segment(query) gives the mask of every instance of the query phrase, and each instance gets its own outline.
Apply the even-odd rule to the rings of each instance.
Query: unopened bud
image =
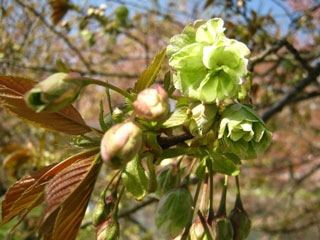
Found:
[[[105,196],[105,192],[103,192],[100,197],[98,202],[93,212],[92,221],[94,226],[98,226],[99,225],[104,221],[106,221],[113,209],[114,209],[116,200],[116,194],[114,193],[109,194],[111,195]]]
[[[217,226],[216,224],[217,232],[218,239],[231,240],[233,240],[234,234],[234,232],[232,224],[230,220],[225,216],[221,217],[216,219]]]
[[[111,216],[108,220],[102,223],[96,228],[97,240],[118,240],[119,238],[119,224],[117,220],[112,217]]]
[[[137,153],[141,150],[142,146],[142,132],[138,126],[131,122],[116,124],[105,133],[101,142],[101,156],[104,161],[110,168],[114,169],[118,169],[124,166],[128,161],[132,160]]]
[[[192,225],[190,229],[190,240],[204,240],[205,232],[204,228],[199,218],[197,218]]]
[[[125,6],[120,6],[115,9],[115,13],[117,20],[121,21],[119,22],[123,22],[125,21],[129,14],[128,8]]]
[[[241,202],[240,195],[238,194],[234,208],[230,211],[229,218],[232,224],[234,232],[234,238],[232,239],[239,240],[243,240],[247,239],[251,229],[251,220],[250,220],[248,215],[244,209]]]
[[[53,112],[58,111],[75,101],[79,94],[83,85],[81,81],[71,80],[72,79],[81,78],[80,74],[74,72],[69,74],[63,73],[57,73],[50,76],[41,82],[37,84],[30,90],[25,94],[25,100],[28,106],[37,112],[45,111],[46,112]]]
[[[168,97],[166,92],[160,85],[156,85],[155,88],[150,88],[146,89],[139,93],[136,100],[133,105],[138,116],[144,120],[159,121],[165,120],[168,116],[169,110]]]

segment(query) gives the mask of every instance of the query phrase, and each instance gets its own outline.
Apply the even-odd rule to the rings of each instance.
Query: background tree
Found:
[[[185,25],[197,19],[223,18],[227,27],[226,36],[236,39],[247,44],[251,51],[249,69],[252,73],[252,84],[248,101],[252,102],[268,125],[274,131],[272,144],[267,154],[257,160],[246,162],[242,167],[242,177],[241,181],[243,202],[253,221],[253,229],[250,238],[255,239],[266,237],[277,239],[316,239],[319,235],[319,145],[319,77],[320,72],[319,59],[319,16],[320,2],[311,0],[301,1],[262,0],[258,1],[142,1],[53,1],[50,6],[47,1],[8,1],[2,0],[0,29],[1,33],[0,61],[2,74],[28,76],[36,80],[42,79],[66,66],[76,72],[107,81],[125,89],[133,86],[135,81],[156,54],[167,45],[170,37],[180,32]],[[1,145],[3,168],[1,175],[1,190],[3,194],[12,183],[27,173],[70,156],[75,150],[66,148],[67,140],[65,135],[45,131],[27,125],[1,110]],[[132,201],[129,197],[124,203],[123,210],[120,214],[124,225],[123,239],[131,239],[134,233],[138,238],[159,238],[154,231],[154,225],[148,220],[156,199],[152,197],[134,207]],[[99,109],[95,102],[104,99],[105,112],[110,111],[104,90],[95,86],[89,86],[75,105],[88,124],[94,127],[99,117]],[[28,230],[33,229],[37,214],[36,210],[11,235],[18,239],[32,237]],[[93,234],[93,229],[89,223],[92,207],[98,200],[100,191],[96,191],[90,201],[87,217],[83,223],[79,238],[86,239]],[[97,189],[102,189],[110,179],[108,172],[97,181]],[[111,106],[120,106],[122,100],[117,94],[111,91]],[[163,66],[158,76],[163,76],[170,66]],[[230,208],[233,201],[231,193],[227,203]],[[236,192],[235,187],[230,183],[229,190]],[[6,235],[7,225],[0,228]],[[156,81],[161,83],[164,77],[159,77]],[[223,180],[216,176],[215,182]],[[214,199],[219,199],[219,190]],[[59,59],[63,59],[64,66]]]

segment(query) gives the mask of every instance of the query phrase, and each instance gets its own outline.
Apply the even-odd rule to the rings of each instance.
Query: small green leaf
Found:
[[[170,86],[171,80],[171,75],[169,70],[165,75],[164,80],[164,88],[167,92],[168,91]]]
[[[134,159],[127,164],[122,174],[122,178],[127,191],[135,197],[139,201],[143,199],[146,193],[146,192],[148,185],[148,179],[145,172],[140,159],[137,155]]]
[[[108,129],[108,128],[104,121],[104,116],[103,103],[104,102],[100,101],[100,105],[99,118],[99,123],[101,128],[105,133]]]
[[[71,69],[65,64],[59,56],[56,61],[56,66],[58,71],[63,73],[67,73],[71,72]]]
[[[81,148],[91,148],[100,146],[101,138],[99,137],[93,137],[91,138],[84,135],[82,136],[73,137],[70,139],[70,143],[75,146]]]
[[[148,67],[148,68],[144,70],[144,71],[140,76],[138,80],[135,84],[133,91],[137,93],[152,85],[155,80],[157,75],[164,60],[166,52],[166,49],[163,50],[163,51],[156,55],[156,56],[153,61]]]
[[[153,153],[154,153],[156,158],[157,158],[161,155],[163,151],[160,145],[158,144],[157,139],[157,134],[151,132],[147,132],[144,136],[144,140],[146,144],[146,146],[151,148]]]
[[[176,127],[182,125],[188,121],[189,117],[188,107],[183,107],[176,109],[168,119],[162,124],[164,128]]]

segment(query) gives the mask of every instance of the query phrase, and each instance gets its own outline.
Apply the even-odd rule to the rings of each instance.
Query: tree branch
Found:
[[[278,51],[279,49],[285,45],[285,41],[281,40],[280,39],[277,43],[260,54],[254,57],[251,57],[249,62],[249,66],[248,67],[249,71],[253,71],[254,66],[258,63],[262,62],[267,56]]]
[[[27,9],[31,12],[42,21],[45,26],[52,32],[64,41],[71,50],[76,54],[87,69],[87,70],[91,72],[91,68],[89,63],[87,62],[82,54],[70,41],[64,34],[56,30],[54,26],[49,23],[42,14],[37,11],[32,7],[30,5],[26,5],[23,1],[19,0],[16,0],[17,3],[21,6]]]
[[[2,59],[1,58],[0,63],[5,64],[11,65],[15,67],[25,69],[29,69],[35,71],[40,71],[54,73],[58,72],[58,69],[54,67],[36,66],[28,66],[22,63],[18,63],[13,61]],[[111,72],[104,72],[93,70],[92,69],[90,73],[93,75],[96,75],[109,77],[128,78],[138,78],[138,75],[132,74],[121,73]],[[72,68],[71,71],[80,73],[80,74],[84,75],[88,74],[88,72],[78,69]]]
[[[293,98],[298,94],[307,86],[311,83],[316,80],[320,73],[320,62],[316,67],[309,71],[308,76],[295,85],[283,98],[276,102],[267,110],[262,114],[262,118],[265,122],[266,121],[272,117],[275,114],[279,112],[283,109],[283,107],[290,103]]]
[[[306,60],[301,57],[299,52],[297,51],[293,45],[286,40],[283,41],[283,42],[287,49],[287,50],[293,54],[295,59],[308,71],[312,71],[312,69]]]
[[[186,133],[184,134],[175,136],[163,137],[158,137],[158,139],[157,139],[160,146],[164,149],[166,149],[177,144],[193,138],[194,137],[190,134]]]
[[[130,209],[124,211],[120,213],[119,212],[118,218],[120,218],[128,216],[133,213],[134,213],[142,208],[151,204],[158,201],[158,199],[156,198],[150,198],[150,199],[139,204]]]

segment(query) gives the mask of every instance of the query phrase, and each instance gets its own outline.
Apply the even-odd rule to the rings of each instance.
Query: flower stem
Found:
[[[226,216],[226,204],[227,188],[228,177],[229,176],[225,175],[225,180],[222,193],[221,196],[220,205],[216,215],[217,217]]]
[[[88,78],[83,78],[81,79],[83,82],[84,86],[86,86],[92,84],[93,84],[105,87],[109,89],[111,89],[115,91],[125,97],[133,101],[134,99],[134,97],[127,92],[107,82],[104,82],[99,80]]]
[[[214,217],[213,200],[213,177],[214,173],[212,169],[212,166],[211,159],[208,159],[207,161],[207,165],[209,172],[209,190],[209,209],[208,222],[211,223],[213,221]]]

